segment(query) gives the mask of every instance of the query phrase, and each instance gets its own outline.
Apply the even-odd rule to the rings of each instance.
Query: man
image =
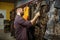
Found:
[[[16,40],[28,40],[27,29],[31,27],[33,25],[34,25],[37,19],[40,15],[38,11],[38,14],[37,12],[34,18],[32,20],[28,21],[27,21],[22,18],[23,14],[23,8],[17,8],[16,12],[17,14],[14,22],[14,26],[15,30]]]

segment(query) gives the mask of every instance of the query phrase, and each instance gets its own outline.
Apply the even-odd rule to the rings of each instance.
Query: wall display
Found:
[[[4,19],[6,19],[6,10],[1,10],[0,8],[0,29],[4,29]]]
[[[0,12],[4,17],[5,20],[6,18],[6,10],[1,10],[0,8]]]

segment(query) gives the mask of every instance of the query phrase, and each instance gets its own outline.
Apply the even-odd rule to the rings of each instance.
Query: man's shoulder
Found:
[[[13,22],[17,22],[26,21],[20,16],[16,15],[15,21]]]

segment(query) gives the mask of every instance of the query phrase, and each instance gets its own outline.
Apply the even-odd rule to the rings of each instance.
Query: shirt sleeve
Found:
[[[32,25],[30,21],[26,21],[22,18],[20,18],[19,20],[18,18],[18,23],[23,26],[26,27],[31,27]]]

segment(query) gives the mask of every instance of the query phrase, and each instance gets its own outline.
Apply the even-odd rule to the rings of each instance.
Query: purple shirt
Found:
[[[32,25],[30,21],[25,21],[21,16],[17,15],[16,16],[14,23],[15,29],[16,40],[28,40],[27,32],[27,28],[30,28]]]

